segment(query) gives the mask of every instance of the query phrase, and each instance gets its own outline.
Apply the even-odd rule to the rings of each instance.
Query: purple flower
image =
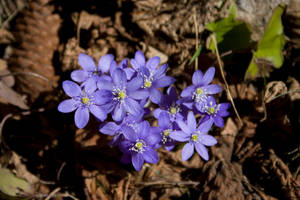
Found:
[[[226,110],[230,107],[230,103],[224,103],[216,104],[216,102],[215,100],[212,96],[207,99],[207,102],[204,108],[204,113],[206,114],[201,120],[201,122],[203,122],[207,120],[212,120],[215,124],[217,126],[221,128],[224,127],[224,121],[222,117],[225,117],[229,115],[229,112]]]
[[[120,69],[124,70],[124,71],[126,74],[127,80],[131,80],[136,73],[137,72],[133,69],[128,67],[128,59],[123,59],[120,63],[118,67],[117,64],[114,60],[111,64],[110,69],[110,74],[113,74],[113,72],[116,68],[120,68]]]
[[[178,99],[178,95],[176,89],[173,87],[169,87],[167,91],[167,95],[164,96],[161,103],[159,104],[160,108],[155,109],[153,113],[154,117],[157,119],[159,119],[160,114],[163,112],[167,113],[171,122],[173,122],[176,120],[184,120],[184,116],[186,116],[187,112],[187,107],[183,105],[181,101]]]
[[[140,171],[145,161],[146,162],[154,164],[159,161],[158,153],[155,151],[155,147],[160,140],[159,129],[150,126],[148,121],[144,121],[139,124],[137,128],[137,132],[132,131],[122,132],[126,140],[121,142],[120,149],[124,154],[121,160],[123,163],[127,163],[131,161],[134,167],[138,171]]]
[[[182,97],[184,98],[187,103],[184,104],[189,107],[191,110],[193,103],[199,111],[202,112],[207,100],[208,96],[214,94],[218,93],[222,90],[220,86],[215,84],[209,84],[213,79],[215,73],[215,69],[214,67],[210,67],[203,76],[202,72],[199,70],[195,71],[192,77],[192,81],[193,85],[189,86],[182,91],[181,96]]]
[[[198,154],[205,160],[209,160],[209,156],[207,150],[205,146],[212,146],[216,144],[217,142],[215,138],[207,134],[207,133],[210,129],[212,125],[212,121],[208,120],[200,124],[198,128],[197,129],[197,125],[196,120],[192,111],[189,111],[187,119],[187,123],[184,122],[179,120],[177,123],[181,130],[182,131],[175,131],[171,132],[170,137],[175,140],[181,142],[187,142],[184,146],[182,150],[182,160],[185,161],[189,159],[193,154],[194,152],[194,148],[195,148]]]
[[[170,120],[168,113],[164,112],[161,112],[159,116],[158,121],[161,136],[161,140],[159,144],[159,148],[160,146],[164,146],[167,151],[168,151],[172,150],[175,146],[174,140],[169,137],[170,133],[174,131],[174,127],[172,122]]]
[[[132,115],[128,115],[123,119],[122,123],[118,124],[117,124],[114,122],[110,122],[102,124],[99,128],[99,132],[100,132],[107,135],[114,136],[113,140],[110,143],[111,146],[116,146],[120,144],[120,142],[124,140],[123,132],[133,131],[136,132],[138,124],[142,121],[142,115],[137,117]]]
[[[72,98],[70,99],[65,100],[59,104],[58,109],[60,112],[67,113],[71,112],[75,110],[76,110],[75,115],[75,125],[79,128],[84,128],[88,122],[89,120],[89,111],[97,118],[104,122],[105,118],[106,120],[107,114],[105,110],[101,105],[102,104],[101,99],[97,98],[99,97],[99,92],[82,90],[77,84],[71,81],[67,80],[63,82],[63,89],[68,96]]]
[[[118,122],[123,120],[127,112],[135,116],[141,115],[144,111],[142,107],[137,100],[145,99],[148,95],[148,92],[140,89],[142,83],[142,79],[138,77],[134,78],[128,82],[127,81],[126,73],[121,69],[118,68],[112,71],[111,70],[112,82],[104,79],[99,80],[97,86],[101,95],[101,99],[105,102],[108,112],[112,112],[112,116],[114,120]]]
[[[78,58],[78,62],[80,66],[81,65],[83,69],[81,70],[76,70],[71,73],[71,77],[73,81],[79,82],[83,82],[83,86],[84,86],[86,91],[95,91],[97,87],[97,83],[100,77],[101,73],[107,73],[114,58],[114,56],[110,54],[105,55],[101,57],[98,63],[98,66],[96,67],[94,60],[89,56],[85,54],[79,54]]]
[[[141,51],[137,51],[135,54],[135,58],[130,60],[130,62],[132,66],[138,74],[138,76],[141,76],[143,80],[142,88],[145,90],[149,91],[149,95],[150,99],[153,103],[158,104],[160,103],[163,97],[162,93],[157,89],[160,88],[166,87],[172,84],[175,80],[175,79],[169,76],[166,76],[166,73],[168,66],[167,64],[163,64],[162,66],[158,67],[160,63],[160,59],[157,55],[151,58],[146,62],[145,56],[144,55]]]

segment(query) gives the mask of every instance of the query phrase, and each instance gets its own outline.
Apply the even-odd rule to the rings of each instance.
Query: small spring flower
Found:
[[[168,66],[167,64],[163,64],[163,65],[159,67],[160,62],[160,58],[157,56],[155,56],[151,58],[146,62],[145,56],[144,55],[141,51],[137,51],[135,54],[135,58],[130,60],[130,62],[133,68],[143,80],[142,88],[147,91],[149,91],[149,95],[150,99],[153,103],[158,104],[161,102],[163,96],[162,93],[157,89],[160,88],[166,87],[172,84],[175,80],[174,78],[167,76],[166,77],[166,73]]]
[[[71,79],[75,81],[80,83],[83,82],[83,86],[84,86],[86,91],[95,91],[97,87],[97,83],[101,75],[101,73],[107,73],[114,58],[114,56],[110,54],[104,55],[106,56],[101,57],[98,63],[98,66],[96,67],[94,60],[89,56],[85,54],[79,54],[78,58],[78,62],[80,66],[81,65],[83,69],[81,70],[76,70],[71,73]]]
[[[159,129],[150,126],[148,121],[142,121],[138,126],[137,132],[129,131],[123,134],[126,140],[121,142],[120,149],[124,154],[122,158],[122,163],[127,163],[131,161],[134,167],[138,171],[140,171],[145,161],[149,163],[156,164],[159,160],[158,154],[155,150],[155,146],[160,142],[160,138]]]
[[[98,97],[99,93],[94,91],[85,92],[87,91],[81,89],[76,83],[67,80],[63,82],[63,89],[68,96],[72,98],[70,99],[65,100],[59,104],[58,109],[60,112],[67,113],[76,110],[75,115],[75,125],[79,128],[84,128],[88,122],[89,120],[89,111],[97,118],[103,121],[106,119],[107,115],[105,109],[100,105],[104,102],[99,101],[97,97]]]
[[[212,121],[208,120],[200,124],[198,128],[197,129],[197,125],[196,120],[192,111],[189,111],[187,119],[187,123],[186,123],[182,121],[177,121],[178,126],[180,127],[181,131],[175,131],[171,132],[170,137],[176,141],[183,142],[187,142],[184,146],[182,150],[182,160],[185,161],[189,159],[193,154],[194,153],[194,149],[196,149],[197,153],[205,160],[209,160],[209,156],[207,150],[204,146],[212,146],[216,144],[217,142],[215,138],[207,134],[207,133],[210,129],[212,125]]]
[[[111,112],[112,110],[112,116],[114,120],[118,122],[122,121],[125,116],[127,112],[135,116],[139,116],[144,112],[143,108],[137,101],[145,98],[148,96],[148,92],[140,89],[142,81],[139,77],[134,78],[128,82],[127,80],[126,73],[122,69],[116,68],[118,69],[113,70],[111,75],[112,77],[112,82],[104,79],[99,80],[98,85],[99,92],[102,96],[103,101],[105,101],[107,107],[109,107],[108,111]]]
[[[208,96],[214,94],[218,93],[221,91],[221,87],[215,84],[209,84],[212,80],[214,76],[215,72],[215,68],[214,67],[210,67],[203,76],[202,72],[199,70],[195,71],[192,77],[192,81],[193,85],[189,86],[182,91],[181,96],[189,103],[185,103],[185,105],[192,109],[192,105],[194,104],[199,111],[202,112],[207,100]],[[192,103],[189,102],[194,102]]]
[[[111,146],[116,146],[120,144],[120,142],[124,140],[123,132],[130,131],[132,131],[137,132],[137,128],[138,124],[142,121],[142,116],[138,116],[138,117],[131,115],[127,115],[123,120],[121,124],[117,124],[114,122],[109,122],[102,124],[99,128],[99,132],[103,133],[104,134],[114,136],[113,140],[110,143]]]
[[[160,108],[155,109],[153,113],[154,117],[159,120],[159,116],[162,112],[166,112],[168,115],[171,122],[173,122],[176,120],[184,120],[184,116],[186,116],[187,111],[187,107],[183,105],[181,101],[178,99],[178,95],[176,89],[173,87],[169,87],[167,91],[167,95],[164,96],[162,102],[159,104]]]
[[[159,144],[160,146],[164,146],[166,150],[171,151],[175,146],[174,140],[169,137],[171,132],[174,131],[174,127],[171,121],[170,120],[169,115],[165,112],[161,112],[159,116],[158,121],[161,136],[161,140]]]
[[[224,103],[216,104],[216,102],[214,98],[213,97],[209,97],[207,100],[207,102],[204,108],[204,112],[205,116],[201,119],[201,122],[203,122],[207,120],[212,120],[215,124],[217,126],[221,128],[224,127],[224,122],[223,117],[225,117],[229,115],[229,112],[227,111],[230,106],[230,103]]]

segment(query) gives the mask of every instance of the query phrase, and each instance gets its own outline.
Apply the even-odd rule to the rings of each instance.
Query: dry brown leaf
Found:
[[[25,104],[24,100],[21,95],[20,95],[12,89],[5,84],[4,82],[0,80],[0,98],[6,103],[8,103],[16,106],[22,109],[29,109],[29,107]]]

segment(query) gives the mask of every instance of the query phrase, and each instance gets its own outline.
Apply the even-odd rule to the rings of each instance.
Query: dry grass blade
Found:
[[[239,121],[241,126],[243,126],[243,123],[237,110],[234,103],[232,96],[230,92],[229,87],[224,74],[223,67],[219,53],[216,39],[215,35],[213,35],[212,38],[213,41],[216,49],[216,52],[218,63],[222,77],[225,85],[225,89],[232,105],[237,117]]]

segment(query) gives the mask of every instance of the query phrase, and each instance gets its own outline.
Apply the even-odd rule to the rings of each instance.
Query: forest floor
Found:
[[[14,183],[8,184],[12,191],[8,194],[5,188],[10,179],[0,178],[0,199],[82,199],[121,200],[147,199],[151,200],[180,199],[256,199],[300,199],[300,70],[299,66],[300,34],[300,2],[272,0],[267,1],[221,0],[119,0],[103,1],[91,0],[81,1],[37,0],[33,1],[19,0],[0,0],[0,163],[0,170],[9,169],[18,181],[25,180],[25,191],[20,191]],[[83,52],[98,61],[105,54],[113,54],[118,63],[124,58],[133,58],[136,50],[143,50],[147,59],[160,55],[161,62],[169,65],[168,75],[175,77],[176,81],[173,85],[180,92],[191,83],[192,76],[196,65],[203,73],[211,66],[216,66],[216,75],[213,82],[222,86],[223,92],[217,96],[218,102],[231,102],[228,94],[231,95],[239,117],[231,105],[230,114],[225,120],[225,128],[213,128],[211,134],[217,139],[218,144],[209,149],[210,160],[206,162],[197,153],[189,161],[181,162],[181,150],[179,146],[171,151],[158,149],[160,160],[158,164],[145,164],[139,173],[130,165],[124,165],[120,163],[121,154],[117,148],[111,148],[108,144],[112,137],[98,133],[99,123],[92,118],[86,128],[80,130],[74,126],[74,113],[66,114],[58,112],[57,105],[66,98],[62,88],[62,82],[70,79],[70,72],[79,68],[78,55]],[[207,24],[228,16],[228,9],[233,2],[238,6],[238,19],[245,21],[252,29],[251,41],[253,45],[261,39],[271,17],[273,9],[281,2],[286,3],[286,8],[282,18],[287,41],[283,49],[284,62],[280,68],[274,68],[270,62],[261,68],[269,73],[249,79],[244,78],[254,50],[251,45],[246,48],[221,52],[222,66],[228,85],[227,91],[216,54],[206,47],[210,33],[205,27]],[[203,47],[200,55],[190,64],[191,59],[196,51],[196,44]]]

